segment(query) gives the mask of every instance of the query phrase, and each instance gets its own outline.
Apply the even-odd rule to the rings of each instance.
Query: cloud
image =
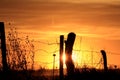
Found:
[[[17,27],[21,27],[21,28],[33,30],[48,31],[52,31],[67,32],[72,31],[85,34],[90,34],[92,31],[95,35],[96,34],[102,33],[102,30],[105,29],[105,31],[112,31],[108,29],[110,28],[109,27],[113,28],[120,30],[120,5],[118,4],[108,3],[110,4],[104,3],[68,3],[52,2],[36,1],[38,2],[32,1],[16,1],[12,0],[10,3],[6,1],[7,2],[4,2],[0,3],[0,20],[7,22],[11,22],[12,21]],[[98,28],[97,31],[95,31],[93,30],[97,28]],[[5,4],[2,4],[3,3]],[[34,29],[33,28],[34,26]],[[98,30],[99,29],[101,30]]]
[[[30,39],[38,40],[42,42],[56,42],[56,39],[59,40],[59,35],[64,34],[62,35],[66,35],[71,31],[76,33],[77,35],[78,40],[80,36],[84,36],[82,38],[82,47],[86,46],[86,44],[91,48],[91,44],[96,50],[98,46],[99,50],[105,47],[106,47],[105,50],[120,52],[119,46],[120,42],[120,4],[118,3],[76,3],[80,0],[71,0],[71,2],[70,2],[67,0],[57,0],[55,3],[55,0],[50,0],[52,1],[46,0],[20,0],[1,0],[0,3],[0,21],[4,21],[6,24],[7,29],[9,25],[10,27],[9,22],[13,25],[10,26],[16,26],[20,32],[20,35],[29,35],[30,37]],[[40,48],[48,49],[49,51],[49,48],[46,48],[44,45],[40,44],[36,44],[37,48],[40,46]],[[50,48],[51,50],[55,48],[54,46],[54,48]],[[86,47],[85,47],[85,49],[89,49]],[[76,2],[72,2],[75,1],[77,1]],[[86,1],[88,0],[83,0]],[[107,1],[109,0],[105,0]]]

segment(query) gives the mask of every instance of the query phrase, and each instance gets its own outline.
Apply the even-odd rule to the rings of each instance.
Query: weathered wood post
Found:
[[[73,45],[75,40],[76,34],[75,34],[72,32],[68,34],[68,37],[65,43],[65,49],[66,59],[67,73],[68,77],[69,77],[73,76],[75,67],[72,59],[72,55]]]
[[[63,80],[63,56],[64,44],[64,36],[62,35],[60,35],[60,55],[59,60],[60,58],[59,62],[60,60],[59,64],[60,62],[59,66],[59,70],[60,80]]]
[[[1,45],[2,57],[3,70],[4,72],[8,71],[8,68],[6,56],[6,46],[5,35],[5,31],[4,22],[0,22],[0,33]]]
[[[106,72],[108,70],[107,65],[107,61],[106,52],[103,50],[101,50],[102,56],[103,56],[104,64],[104,71]]]

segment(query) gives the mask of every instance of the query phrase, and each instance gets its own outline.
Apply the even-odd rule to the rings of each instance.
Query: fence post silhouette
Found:
[[[53,80],[55,79],[54,73],[55,63],[55,58],[56,54],[53,54]]]
[[[0,22],[0,33],[1,45],[2,57],[3,70],[3,72],[7,72],[8,70],[8,68],[6,56],[6,46],[5,35],[5,31],[4,22]]]
[[[108,70],[107,65],[107,61],[106,52],[103,50],[101,50],[102,56],[103,56],[104,64],[104,71],[106,72]]]
[[[64,36],[62,35],[60,35],[60,55],[59,60],[60,58],[59,62],[60,60],[59,64],[60,63],[59,76],[60,74],[60,80],[63,80],[63,55],[64,43]]]
[[[67,73],[68,77],[74,76],[73,75],[75,67],[72,59],[72,55],[73,45],[75,40],[76,34],[75,34],[72,32],[68,34],[68,37],[65,43],[65,49],[66,59]]]

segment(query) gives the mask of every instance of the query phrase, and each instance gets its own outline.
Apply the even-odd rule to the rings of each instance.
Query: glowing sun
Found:
[[[73,62],[76,62],[77,61],[77,57],[75,53],[74,54],[73,52],[72,57]],[[64,52],[63,54],[63,64],[65,64],[66,58],[66,56]]]

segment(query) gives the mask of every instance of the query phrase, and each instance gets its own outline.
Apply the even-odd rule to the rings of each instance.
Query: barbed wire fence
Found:
[[[54,39],[57,41],[52,42],[48,41],[50,40],[43,42],[39,40],[28,40],[29,39],[27,35],[25,39],[25,37],[23,37],[19,40],[25,41],[23,40],[27,40],[25,47],[26,46],[31,45],[32,47],[30,49],[26,50],[28,53],[29,55],[31,52],[34,53],[30,56],[32,60],[36,55],[37,54],[39,55],[41,59],[39,59],[37,63],[33,61],[32,68],[39,63],[40,65],[38,66],[44,66],[42,65],[46,66],[54,64],[53,63],[53,62],[52,58],[49,61],[48,63],[48,59],[46,59],[50,57],[51,55],[51,58],[54,52],[55,53],[56,53],[58,58],[55,61],[55,63],[57,63],[56,67],[57,66],[58,68],[59,58],[59,34],[57,38]],[[100,55],[100,51],[88,50],[87,49],[85,50],[82,49],[82,44],[83,46],[82,40],[83,40],[81,36],[77,36],[80,42],[79,42],[79,46],[76,47],[78,48],[73,50],[77,56],[77,62],[75,62],[76,67],[81,67],[85,66],[85,65],[89,67],[90,64],[91,66],[92,67],[96,67],[101,68],[103,63],[103,60],[101,56]],[[113,52],[107,51],[109,52],[105,52],[109,55],[120,55],[120,53]],[[45,48],[40,46],[41,44],[46,46],[49,48],[47,49]],[[15,36],[17,36],[22,33],[21,32],[19,33],[20,32],[14,32],[18,34]],[[99,60],[97,60],[97,62],[93,62],[96,61],[96,57],[97,55],[97,59],[99,56]],[[29,33],[30,34],[34,34],[38,35],[40,34],[33,33]],[[36,47],[34,46],[33,45],[33,44],[37,44],[37,46]],[[2,66],[1,61],[0,59],[0,66]],[[52,51],[48,50],[51,48],[52,48]],[[23,33],[22,34],[26,34],[28,33]],[[78,43],[75,43],[75,45],[78,44]],[[110,65],[114,65],[112,64],[107,64]],[[0,40],[0,44],[1,46],[1,42]],[[92,54],[96,54],[96,55],[92,55]],[[0,54],[0,58],[1,60],[1,56]],[[28,56],[28,55],[26,56],[27,58]],[[33,50],[34,47],[34,52]],[[21,45],[22,47],[23,45]],[[93,60],[95,61],[92,61]],[[37,49],[36,48],[37,47]]]
[[[100,51],[87,50],[83,50],[77,49],[79,50],[74,49],[73,52],[75,52],[76,55],[78,60],[79,61],[75,62],[76,67],[83,67],[85,65],[89,67],[89,65],[92,65],[90,67],[94,67],[95,69],[95,67],[99,68],[103,68],[103,61],[102,56],[100,52]],[[39,54],[40,56],[44,56],[49,57],[51,56],[47,55],[49,56],[46,55],[49,54],[51,54],[52,57],[53,52],[54,53],[59,53],[59,41],[58,41],[54,43],[47,42],[35,41],[36,43],[43,44],[49,46],[55,45],[56,47],[52,50],[54,51],[50,52],[44,49],[37,49],[44,52],[47,54]],[[44,64],[47,65],[51,64],[52,66],[53,62],[51,59],[51,62],[42,62],[42,60],[39,62],[44,65]],[[107,52],[109,51],[105,52],[109,55],[120,55],[119,53],[111,52]],[[55,60],[56,63],[60,62],[59,61],[59,59]],[[92,62],[91,57],[94,59],[94,62]],[[98,62],[95,62],[97,57],[98,58],[100,59],[98,60],[96,61]],[[97,54],[95,55],[90,55],[92,54]],[[90,59],[86,60],[86,59],[87,58],[86,57]],[[110,65],[114,65],[112,64],[107,64]],[[59,56],[59,55],[60,54],[56,55]],[[85,60],[83,60],[84,58]],[[87,56],[86,55],[87,53]]]
[[[84,58],[87,57],[87,58],[90,57],[91,52],[96,53],[98,54],[96,55],[100,55],[100,52],[98,51],[82,50],[74,50],[75,53],[76,51],[77,58],[80,58],[78,59],[82,58],[81,59],[81,62],[77,62],[75,63],[76,67],[81,67],[79,66],[83,67],[84,65],[88,66],[90,63],[90,65],[93,64],[94,64],[94,68],[95,67],[101,68],[103,63],[103,61],[102,57],[100,57],[98,62],[94,63],[96,62],[92,63],[91,62],[91,60],[87,60],[87,62],[86,62],[83,60],[82,59],[86,59]],[[41,57],[45,57],[44,58],[50,57],[51,54],[51,57],[53,53],[59,53],[59,43],[58,42],[54,43],[49,43],[51,42],[47,43],[48,42],[34,41],[39,44],[44,44],[49,46],[54,45],[56,45],[56,49],[55,47],[52,52],[50,52],[45,49],[39,49],[35,50],[34,54],[35,53],[38,51],[46,53],[47,54],[37,54]],[[53,62],[52,60],[48,62],[46,60],[46,62],[43,60],[41,60],[37,63],[40,63],[42,65],[46,65],[46,66],[51,64],[52,66]],[[106,52],[107,54],[112,55],[120,55],[119,53],[111,52]],[[60,62],[59,61],[59,59],[55,60],[56,63]],[[87,56],[89,57],[85,56],[85,53],[86,53],[90,54]],[[107,64],[110,65],[114,65],[112,64]],[[59,54],[56,55],[59,56]],[[0,65],[1,67],[2,65],[3,64]]]

